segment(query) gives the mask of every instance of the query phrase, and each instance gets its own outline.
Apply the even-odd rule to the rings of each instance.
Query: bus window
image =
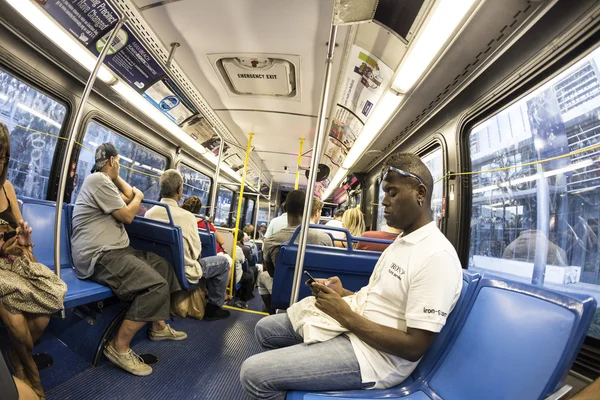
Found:
[[[160,194],[160,176],[167,166],[167,157],[153,151],[111,130],[95,121],[91,121],[87,126],[83,141],[83,145],[80,153],[77,165],[78,183],[71,200],[74,204],[79,189],[85,178],[89,175],[94,162],[95,149],[101,144],[108,142],[113,143],[119,152],[120,158],[120,177],[133,187],[137,188],[143,192],[146,199],[158,201]]]
[[[231,190],[224,188],[219,188],[217,200],[217,208],[216,208],[214,224],[218,226],[227,226],[229,218],[229,214],[231,210],[233,199],[233,193]]]
[[[181,163],[180,163],[177,169],[181,172],[184,181],[183,196],[184,199],[191,196],[197,196],[202,200],[203,208],[201,211],[202,214],[206,214],[208,209],[208,201],[211,184],[211,179],[207,176]]]
[[[245,225],[253,224],[254,209],[255,205],[255,200],[253,199],[248,199],[246,212],[245,219]]]
[[[596,50],[556,77],[504,110],[473,128],[469,135],[471,170],[476,173],[472,176],[472,207],[469,264],[469,269],[485,271],[508,278],[541,284],[555,290],[590,294],[600,301],[600,259],[598,255],[598,241],[600,213],[600,164],[596,156],[600,153],[600,75],[598,68],[600,61],[600,49]],[[597,315],[588,335],[600,338],[600,320]]]
[[[443,179],[442,181],[443,173],[444,175],[442,150],[441,147],[435,150],[431,153],[423,157],[422,160],[432,174],[434,184],[431,203],[432,217],[438,227],[441,227],[440,223],[442,216]]]
[[[0,69],[0,122],[6,125],[9,131],[11,151],[8,169],[8,179],[13,185],[17,195],[25,196],[40,199],[46,199],[53,160],[61,128],[65,119],[67,109],[64,105],[41,93],[23,82]]]
[[[377,216],[376,229],[381,231],[386,224],[386,220],[385,222],[383,211],[384,213],[384,207],[382,204],[385,194],[383,190],[383,188],[382,181],[378,186],[378,197]]]

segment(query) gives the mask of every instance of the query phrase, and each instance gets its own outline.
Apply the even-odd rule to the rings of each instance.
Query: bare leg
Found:
[[[0,317],[4,323],[8,331],[15,352],[24,367],[26,377],[34,390],[39,397],[44,398],[45,396],[41,385],[38,368],[32,357],[33,341],[26,317],[22,314],[13,314],[7,311],[4,307],[0,306]]]
[[[39,400],[39,398],[37,394],[33,391],[31,387],[24,382],[18,378],[14,378],[14,381],[18,392],[19,398],[19,400]]]
[[[120,353],[124,353],[128,351],[130,347],[131,342],[136,333],[146,324],[146,322],[127,320],[126,318],[121,325],[115,337],[112,342],[116,350]]]
[[[166,328],[166,324],[165,321],[155,321],[153,322],[152,323],[152,330],[154,330],[156,332],[164,330]]]
[[[46,314],[26,314],[27,322],[28,326],[31,333],[32,339],[34,343],[39,340],[50,320],[51,316]]]

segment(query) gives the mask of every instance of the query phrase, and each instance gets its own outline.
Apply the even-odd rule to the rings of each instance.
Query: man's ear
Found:
[[[427,197],[427,188],[423,185],[422,184],[418,186],[417,190],[418,196],[417,194],[418,199],[424,202]]]

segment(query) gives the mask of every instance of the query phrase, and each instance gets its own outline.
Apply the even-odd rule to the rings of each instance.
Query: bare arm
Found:
[[[215,230],[215,233],[216,239],[219,244],[223,250],[224,251],[225,251],[223,245],[224,247],[225,242],[221,234],[218,230]]]
[[[407,332],[381,325],[371,321],[352,311],[347,303],[341,297],[338,292],[327,286],[318,283],[312,285],[315,289],[319,289],[316,303],[317,307],[335,319],[342,325],[364,342],[376,349],[414,362],[420,359],[434,340],[436,333],[421,329],[407,328]]]
[[[131,201],[134,200],[135,196],[134,192],[132,187],[119,176],[115,181],[114,179],[114,183],[117,187],[121,193],[121,196],[123,200],[126,204],[130,204]]]
[[[21,212],[18,206],[18,202],[14,188],[12,184],[8,180],[4,183],[4,187],[6,191],[7,196],[11,206],[11,211],[17,221],[19,221],[23,219]]]
[[[134,194],[133,199],[125,206],[118,210],[112,212],[111,215],[117,220],[126,224],[130,224],[132,222],[138,211],[141,203],[144,197],[143,193],[136,188],[131,189]]]

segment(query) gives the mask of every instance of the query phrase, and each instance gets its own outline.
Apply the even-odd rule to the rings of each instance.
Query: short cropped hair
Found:
[[[383,167],[391,166],[413,174],[421,178],[427,190],[427,196],[426,200],[427,204],[431,204],[431,198],[433,191],[433,178],[428,168],[417,155],[410,153],[396,153],[387,158],[384,162]]]
[[[345,212],[346,211],[342,208],[341,208],[337,210],[334,215],[335,218],[342,218]]]
[[[180,172],[174,169],[169,169],[164,171],[160,179],[160,198],[173,198],[178,194],[180,189],[183,185],[183,180],[182,176]]]
[[[289,216],[296,217],[302,217],[304,208],[305,198],[305,192],[300,190],[294,190],[289,192],[286,198],[286,209]]]

